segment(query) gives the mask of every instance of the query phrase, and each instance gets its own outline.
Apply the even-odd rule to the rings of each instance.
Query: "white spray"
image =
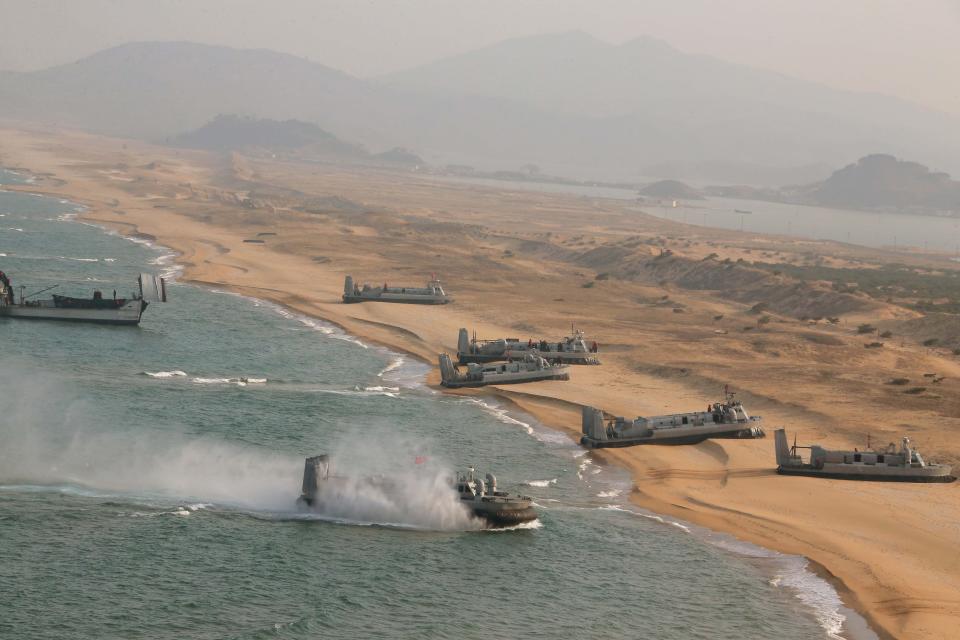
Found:
[[[322,499],[314,510],[319,517],[352,522],[385,524],[435,530],[462,530],[479,528],[479,524],[460,503],[458,495],[452,488],[452,475],[444,464],[426,450],[423,442],[405,438],[388,428],[368,425],[362,431],[356,430],[347,433],[332,449],[332,479],[321,492]]]
[[[92,407],[50,376],[36,371],[24,362],[13,362],[8,358],[0,362],[0,484],[81,487],[123,496],[147,499],[206,502],[272,513],[295,512],[303,471],[303,457],[232,443],[213,437],[192,436],[168,427],[150,430],[144,424],[118,425],[120,415]],[[399,438],[386,428],[373,427],[347,434],[332,451],[336,473],[350,479],[316,517],[360,523],[397,525],[436,530],[462,530],[476,527],[474,521],[461,506],[449,482],[450,473],[419,443]],[[387,481],[376,488],[368,479],[379,474]]]
[[[218,439],[192,436],[171,429],[149,430],[138,424],[123,425],[116,423],[122,415],[90,406],[88,402],[75,398],[51,377],[6,361],[0,372],[0,475],[2,484],[74,485],[120,494],[206,501],[257,509],[290,509],[300,482],[301,461],[296,457],[229,443]]]

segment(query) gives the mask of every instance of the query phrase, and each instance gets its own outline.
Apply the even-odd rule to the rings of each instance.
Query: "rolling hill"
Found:
[[[218,116],[198,129],[175,137],[170,143],[184,147],[220,151],[240,151],[260,149],[268,151],[296,151],[334,158],[351,159],[367,158],[368,154],[362,147],[345,142],[314,124],[296,120],[281,121],[238,116],[230,114]]]
[[[895,209],[899,211],[934,211],[960,213],[960,182],[952,180],[948,174],[940,172],[932,172],[925,166],[915,162],[899,160],[891,155],[873,153],[835,172],[825,181],[803,188],[797,196],[804,201],[820,205],[866,209]]]
[[[229,113],[279,121],[294,120],[315,124],[338,138],[372,149],[407,148],[434,164],[461,163],[484,169],[515,169],[532,162],[552,174],[594,179],[639,181],[643,175],[757,184],[809,182],[810,166],[836,165],[879,149],[904,157],[916,157],[955,173],[960,172],[960,124],[956,119],[892,98],[844,92],[707,57],[685,54],[649,37],[613,46],[581,33],[515,39],[383,78],[361,79],[301,58],[265,50],[244,50],[182,42],[132,43],[109,49],[73,63],[35,72],[3,74],[0,84],[0,117],[57,123],[101,133],[165,141],[201,127],[219,114]]]

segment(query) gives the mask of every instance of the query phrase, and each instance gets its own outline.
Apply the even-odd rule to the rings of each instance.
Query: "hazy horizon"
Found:
[[[579,30],[616,45],[645,35],[662,40],[681,51],[709,56],[847,90],[891,95],[947,113],[960,114],[960,97],[954,79],[960,69],[960,3],[952,0],[932,0],[909,6],[887,1],[851,0],[837,7],[825,0],[771,3],[760,0],[745,0],[732,7],[701,0],[683,0],[673,3],[608,1],[600,12],[593,3],[565,0],[492,1],[481,3],[441,0],[403,0],[396,2],[347,2],[340,0],[286,0],[268,5],[248,0],[211,0],[201,3],[173,0],[155,2],[102,0],[66,5],[48,0],[32,1],[0,0],[0,70],[29,71],[72,62],[109,47],[135,41],[189,41],[242,48],[264,48],[300,56],[360,77],[369,77],[406,69],[517,37]]]

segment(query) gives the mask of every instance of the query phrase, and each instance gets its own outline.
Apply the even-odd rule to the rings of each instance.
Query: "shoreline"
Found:
[[[259,292],[251,291],[246,287],[212,282],[189,277],[189,265],[176,261],[184,253],[164,244],[159,237],[140,231],[136,225],[115,225],[90,217],[87,224],[93,223],[108,232],[115,232],[123,239],[144,243],[151,247],[170,252],[159,258],[170,257],[177,273],[177,281],[211,291],[221,291],[268,304],[293,314],[325,323],[348,336],[348,340],[365,348],[370,345],[400,357],[409,356],[430,369],[422,378],[422,384],[435,392],[454,397],[473,398],[495,411],[502,404],[505,412],[519,412],[522,417],[529,417],[551,432],[569,437],[572,444],[579,447],[579,432],[563,423],[551,423],[550,415],[519,399],[524,394],[494,386],[481,388],[449,390],[436,382],[437,372],[435,364],[418,353],[397,342],[379,339],[350,329],[329,316],[305,311]],[[615,466],[630,476],[631,490],[626,502],[649,513],[633,512],[640,516],[659,520],[665,525],[674,525],[692,534],[691,526],[699,530],[698,540],[704,544],[711,544],[742,560],[750,556],[730,548],[710,542],[703,533],[722,536],[741,544],[753,546],[785,559],[794,558],[801,559],[806,564],[801,570],[823,581],[836,595],[842,605],[837,612],[845,618],[836,636],[824,625],[815,606],[798,596],[829,637],[837,637],[846,640],[893,640],[894,636],[883,631],[862,607],[853,591],[840,579],[809,557],[797,554],[786,554],[723,530],[713,529],[666,512],[652,509],[633,499],[636,479],[632,477],[629,466],[609,455],[605,450],[584,450],[585,455],[593,455],[608,465]],[[121,230],[123,226],[131,227],[133,232],[126,236]],[[803,593],[799,586],[787,586],[797,594]],[[78,214],[78,222],[90,208],[86,208]],[[664,516],[676,518],[677,522],[663,521]],[[517,417],[509,416],[516,423],[527,424]],[[770,556],[768,560],[776,560],[777,556]]]
[[[779,552],[806,557],[812,569],[818,567],[850,606],[870,622],[871,630],[885,638],[928,637],[932,628],[949,629],[955,608],[951,599],[932,600],[938,584],[908,579],[891,583],[871,572],[871,555],[845,543],[844,532],[794,529],[795,521],[771,517],[771,512],[747,509],[730,493],[707,492],[703,482],[729,477],[742,493],[764,492],[766,498],[791,501],[803,492],[817,505],[828,496],[839,510],[823,514],[823,520],[842,527],[857,517],[838,517],[853,499],[867,507],[888,504],[889,491],[859,486],[856,490],[827,483],[800,485],[789,481],[745,480],[765,466],[769,445],[760,441],[756,446],[698,447],[683,451],[624,451],[602,456],[630,471],[635,488],[629,499],[635,505],[737,537]],[[458,323],[479,327],[484,334],[502,335],[502,325],[480,324],[477,318],[490,308],[471,304],[469,299],[438,315],[448,326],[424,333],[417,317],[401,321],[387,312],[352,309],[349,314],[337,307],[341,277],[334,266],[311,265],[309,259],[282,256],[282,264],[265,264],[264,259],[280,262],[282,254],[241,244],[244,229],[218,226],[164,205],[162,212],[115,188],[129,183],[111,183],[107,177],[83,175],[82,170],[42,156],[37,166],[57,171],[58,183],[22,184],[17,190],[68,198],[87,207],[80,218],[111,228],[123,235],[152,236],[178,254],[176,260],[194,274],[183,280],[268,301],[308,317],[318,318],[364,340],[426,362],[434,372],[433,357],[456,338],[448,329]],[[527,412],[552,429],[578,436],[579,416],[572,416],[572,399],[565,413],[557,398],[568,395],[582,401],[588,392],[616,412],[648,411],[641,396],[639,404],[624,395],[626,385],[645,395],[648,389],[670,397],[681,385],[658,374],[657,386],[646,386],[648,373],[635,374],[640,383],[613,385],[604,395],[600,386],[604,377],[578,371],[577,381],[566,388],[538,383],[536,393],[491,389],[489,395],[507,397],[533,407]],[[610,350],[602,368],[615,377],[627,371]],[[310,279],[307,292],[282,270],[302,267]],[[696,380],[684,382],[687,393],[676,396],[678,404],[703,395],[695,391]],[[926,510],[935,510],[954,494],[925,492],[935,499]],[[705,465],[721,448],[722,460]],[[500,310],[513,302],[509,297],[500,301]],[[891,597],[904,601],[886,609]],[[358,269],[378,269],[360,261]],[[875,549],[890,541],[873,540]],[[884,616],[882,621],[873,615],[874,607]],[[912,617],[915,613],[924,621],[918,626]],[[914,549],[890,549],[901,554]],[[703,475],[704,481],[694,479],[695,472]],[[937,557],[933,550],[923,561]]]
[[[96,203],[83,203],[80,198],[35,188],[35,183],[4,185],[18,187],[8,191],[58,199],[68,199],[79,208],[73,221],[98,227],[106,233],[168,253],[158,256],[158,261],[167,258],[176,273],[174,277],[180,282],[213,291],[218,290],[276,306],[291,313],[323,322],[354,338],[353,342],[365,347],[365,342],[400,356],[409,356],[430,368],[422,383],[436,392],[446,395],[491,400],[530,416],[545,428],[569,438],[578,447],[579,432],[562,421],[553,420],[550,412],[540,410],[528,399],[533,398],[572,405],[579,411],[579,404],[494,386],[481,388],[449,390],[439,385],[437,369],[434,363],[422,354],[398,341],[393,341],[354,329],[330,316],[317,312],[309,312],[288,303],[280,296],[261,289],[191,277],[189,273],[193,265],[180,260],[187,252],[163,242],[162,237],[144,231],[135,223],[101,219],[92,214],[96,207]],[[614,450],[590,450],[586,454],[593,455],[607,464],[614,465],[630,475],[632,488],[626,502],[650,513],[638,515],[660,519],[665,515],[679,520],[679,526],[690,532],[689,525],[783,556],[799,558],[806,562],[806,571],[824,581],[835,593],[849,613],[855,616],[853,625],[843,624],[839,637],[845,640],[895,640],[895,636],[882,629],[859,602],[854,591],[822,565],[803,554],[786,554],[750,539],[682,517],[667,509],[661,510],[636,499],[637,481],[628,464],[618,460]],[[804,603],[827,634],[832,635],[817,617],[815,607]],[[728,553],[745,557],[730,549],[723,549]],[[705,544],[711,544],[701,536],[700,541]],[[524,396],[530,396],[525,403]],[[64,186],[68,190],[69,181]]]
[[[893,636],[877,628],[867,614],[849,600],[857,602],[855,593],[823,566],[803,555],[785,554],[724,531],[711,529],[669,514],[650,510],[634,502],[628,494],[625,503],[639,508],[640,512],[625,510],[637,516],[654,519],[666,526],[675,526],[696,537],[700,543],[714,546],[743,561],[753,556],[771,562],[794,559],[802,560],[805,564],[800,570],[822,581],[837,597],[841,605],[836,612],[844,618],[838,631],[834,632],[827,628],[815,605],[803,598],[804,592],[800,586],[789,585],[785,587],[796,595],[828,636],[846,640],[894,640]],[[533,419],[544,429],[570,439],[572,445],[579,447],[576,432],[561,425],[551,424],[542,418],[534,408],[525,407],[506,391],[498,387],[450,390],[430,381],[431,374],[436,374],[436,367],[417,353],[397,345],[353,333],[329,318],[319,315],[308,315],[294,307],[231,287],[216,285],[219,289],[245,298],[275,306],[288,312],[327,324],[348,336],[348,340],[365,348],[369,345],[401,358],[409,356],[430,369],[421,379],[422,385],[434,391],[448,396],[474,400],[494,413],[501,409],[510,421],[529,429],[533,428],[521,418]],[[735,543],[757,548],[775,556],[754,556],[708,540],[711,535],[729,539]],[[618,461],[606,458],[603,450],[583,450],[585,455],[594,455],[604,463],[616,467],[629,476],[630,469]],[[179,281],[209,290],[217,290],[210,283],[186,278]],[[635,480],[631,477],[629,481],[632,487]],[[163,247],[158,241],[154,246]]]
[[[168,276],[183,283],[213,292],[217,291],[240,296],[254,302],[261,302],[294,315],[322,322],[348,336],[348,340],[366,348],[370,345],[402,358],[408,355],[431,370],[422,377],[422,384],[436,392],[455,397],[471,398],[495,412],[502,407],[511,421],[531,427],[521,419],[525,417],[536,421],[545,429],[568,438],[577,447],[579,433],[563,424],[551,423],[549,414],[538,410],[535,405],[523,401],[523,396],[537,396],[496,387],[462,390],[449,390],[436,383],[436,367],[431,361],[400,343],[376,338],[349,329],[331,317],[316,313],[310,313],[247,287],[212,282],[189,277],[190,264],[177,261],[184,252],[165,244],[155,235],[142,232],[136,224],[108,222],[86,215],[92,208],[76,199],[70,199],[78,208],[72,221],[97,227],[105,233],[155,249],[161,254],[148,263],[160,267],[169,266]],[[831,588],[843,606],[836,612],[845,618],[837,637],[826,627],[815,606],[797,595],[828,636],[849,640],[886,639],[892,636],[878,632],[865,613],[848,603],[848,598],[855,595],[845,584],[820,565],[806,556],[782,553],[724,531],[712,529],[670,514],[649,509],[632,499],[634,487],[626,498],[627,503],[640,508],[634,515],[655,519],[666,525],[673,525],[695,535],[702,544],[711,544],[744,561],[751,555],[707,540],[710,535],[722,536],[737,543],[753,546],[775,555],[759,556],[771,561],[794,558],[804,560],[805,566],[800,569],[820,579]],[[601,450],[584,450],[586,455],[592,455],[630,475],[630,468]],[[31,190],[15,189],[11,191],[58,199],[63,199],[63,194]],[[786,586],[797,594],[804,593],[799,586]],[[662,516],[670,516],[677,521],[665,521]],[[519,413],[520,417],[510,416],[510,412]],[[636,479],[631,477],[630,481],[632,488]]]

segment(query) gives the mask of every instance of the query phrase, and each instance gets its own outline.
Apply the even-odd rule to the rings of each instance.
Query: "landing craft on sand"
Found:
[[[511,384],[544,380],[570,380],[567,366],[548,363],[535,349],[527,353],[518,361],[486,366],[474,363],[466,364],[466,370],[463,374],[447,354],[440,354],[439,359],[442,385],[449,388],[476,387],[494,384]]]
[[[708,406],[706,411],[637,418],[631,421],[618,416],[605,423],[603,411],[584,405],[582,412],[582,436],[580,442],[585,448],[609,448],[649,444],[672,445],[695,444],[708,439],[730,439],[761,438],[765,436],[759,416],[749,416],[739,400],[733,400],[733,394],[727,391],[723,402],[718,402]]]
[[[480,519],[489,527],[495,528],[512,526],[536,520],[538,516],[531,497],[510,494],[498,489],[496,477],[488,473],[485,480],[479,477],[471,466],[467,472],[457,475],[456,484],[451,490],[456,490],[461,505],[473,516]],[[358,482],[379,493],[386,499],[401,489],[384,476],[374,476],[357,479],[334,475],[330,458],[327,454],[306,458],[302,486],[302,493],[298,501],[299,505],[322,513],[328,503],[336,503],[351,486],[356,486]]]
[[[424,287],[389,287],[385,282],[382,287],[374,287],[368,284],[361,285],[354,282],[352,276],[345,276],[343,303],[376,302],[383,302],[432,305],[447,304],[453,301],[445,292],[440,282],[435,278],[431,279]]]
[[[128,298],[117,298],[115,290],[112,297],[104,297],[101,291],[95,290],[91,298],[78,298],[54,294],[49,300],[30,300],[34,296],[54,288],[58,285],[26,295],[22,286],[17,300],[9,277],[0,270],[0,317],[88,322],[93,323],[127,325],[138,325],[149,302],[166,302],[165,279],[142,272],[138,278],[138,293],[134,293]]]
[[[494,340],[478,340],[475,335],[470,339],[467,329],[461,328],[459,332],[457,357],[459,364],[484,363],[522,358],[526,354],[535,350],[548,361],[556,363],[594,365],[600,364],[597,354],[599,347],[595,341],[589,342],[585,339],[583,331],[573,328],[570,335],[558,341],[534,340],[522,341],[518,338],[502,338]]]
[[[795,443],[789,447],[785,429],[778,429],[775,433],[775,448],[778,467],[777,472],[784,475],[803,475],[837,479],[931,483],[947,483],[956,481],[956,477],[951,474],[951,465],[928,463],[911,444],[909,437],[903,437],[899,449],[893,442],[881,450],[872,450],[868,442],[867,450],[860,451],[828,450],[818,445],[799,446]],[[799,453],[799,449],[810,449],[809,462],[804,462]]]

